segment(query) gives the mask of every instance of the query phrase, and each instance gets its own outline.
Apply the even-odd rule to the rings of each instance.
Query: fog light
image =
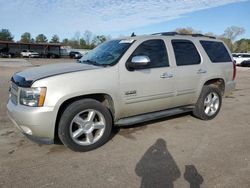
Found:
[[[32,135],[32,133],[31,129],[25,126],[20,126],[20,127],[24,132],[25,133],[29,135]]]

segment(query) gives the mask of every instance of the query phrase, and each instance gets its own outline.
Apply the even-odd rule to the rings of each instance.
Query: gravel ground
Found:
[[[250,187],[250,99],[250,68],[238,68],[237,81],[237,89],[229,96],[223,99],[223,104],[220,114],[212,121],[201,121],[187,114],[159,120],[126,128],[116,129],[111,140],[101,148],[87,153],[75,153],[61,145],[39,145],[28,140],[16,129],[6,116],[6,103],[8,95],[9,79],[14,72],[22,70],[28,67],[11,67],[1,66],[2,59],[0,59],[0,172],[0,187],[112,187],[181,187],[209,187],[219,187],[232,188],[237,187],[246,188]],[[28,62],[35,66],[58,62],[74,62],[67,59],[48,60],[40,59],[29,59]]]

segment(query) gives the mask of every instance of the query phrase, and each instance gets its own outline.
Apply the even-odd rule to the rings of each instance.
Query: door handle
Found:
[[[207,73],[207,71],[203,69],[199,69],[197,72],[197,74],[203,74]]]
[[[175,75],[172,74],[164,73],[159,77],[164,79],[165,78],[171,78]]]

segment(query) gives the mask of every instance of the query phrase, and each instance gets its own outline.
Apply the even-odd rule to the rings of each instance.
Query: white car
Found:
[[[250,60],[250,53],[234,53],[232,54],[234,59],[236,63],[236,65],[241,65],[242,62],[246,60]]]
[[[33,57],[39,57],[40,56],[39,53],[32,50],[23,50],[21,53],[21,57],[30,57],[28,58]]]

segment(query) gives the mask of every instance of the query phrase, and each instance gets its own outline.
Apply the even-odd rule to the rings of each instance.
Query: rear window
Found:
[[[181,66],[190,65],[200,64],[201,60],[200,56],[195,46],[191,41],[185,40],[172,40],[172,45],[174,50],[176,62],[177,66]]]
[[[232,62],[232,60],[226,48],[222,42],[210,41],[200,41],[200,42],[210,59],[213,63],[230,62]]]

